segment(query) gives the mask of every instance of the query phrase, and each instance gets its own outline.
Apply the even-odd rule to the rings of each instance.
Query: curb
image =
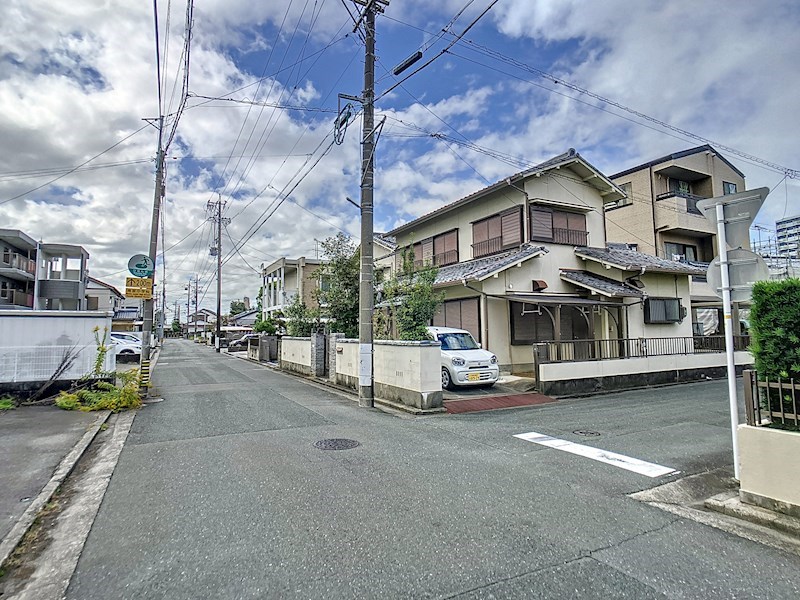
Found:
[[[738,493],[729,492],[714,496],[705,500],[704,505],[707,509],[774,529],[793,536],[800,538],[800,519],[772,511],[756,506],[744,503],[740,499]]]
[[[22,515],[4,539],[0,543],[0,567],[6,562],[36,519],[39,513],[48,503],[56,491],[70,474],[102,426],[107,420],[112,411],[100,411],[94,423],[61,461],[48,482]]]

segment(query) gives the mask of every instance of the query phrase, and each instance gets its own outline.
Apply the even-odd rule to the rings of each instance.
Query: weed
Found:
[[[78,410],[82,411],[109,410],[116,412],[124,410],[140,408],[143,404],[139,395],[140,379],[139,370],[132,370],[119,374],[120,385],[115,385],[108,382],[100,381],[95,384],[93,389],[82,389],[75,392],[61,392],[56,401],[57,406],[65,410]]]
[[[0,398],[0,411],[4,411],[11,410],[16,408],[16,401],[12,398],[7,396]]]

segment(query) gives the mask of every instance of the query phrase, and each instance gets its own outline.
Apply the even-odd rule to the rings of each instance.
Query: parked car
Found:
[[[236,350],[240,350],[247,349],[250,338],[251,339],[257,338],[260,335],[256,333],[249,333],[242,336],[242,337],[231,342],[228,345],[229,350],[235,349]]]
[[[112,335],[111,338],[111,342],[117,357],[127,357],[132,358],[135,356],[140,356],[142,352],[142,345],[140,341],[132,341],[120,338]]]
[[[141,338],[131,333],[119,332],[110,332],[109,336],[110,336],[112,343],[115,339],[123,342],[137,344],[141,345]]]
[[[427,327],[428,331],[433,338],[441,343],[441,370],[442,388],[451,389],[456,386],[477,386],[481,385],[491,387],[499,378],[499,369],[497,357],[492,353],[481,348],[469,332],[465,330],[442,327]]]

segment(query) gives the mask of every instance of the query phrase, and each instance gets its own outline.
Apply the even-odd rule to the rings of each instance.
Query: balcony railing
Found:
[[[453,264],[458,262],[458,252],[455,250],[445,252],[433,255],[431,260],[414,260],[414,268],[421,268],[426,265],[443,266]]]
[[[472,244],[472,250],[473,258],[477,258],[497,253],[503,250],[502,237],[497,237]]]
[[[553,243],[580,246],[586,246],[588,242],[588,231],[560,228],[553,228]]]
[[[537,363],[568,362],[594,360],[611,360],[660,356],[717,353],[725,352],[725,336],[695,336],[693,337],[645,338],[593,339],[538,342],[534,344],[534,352]],[[734,336],[734,348],[737,352],[746,350],[749,344],[749,336]]]
[[[33,308],[33,295],[19,290],[7,290],[2,297],[0,295],[0,304],[29,307],[27,308]]]
[[[701,211],[697,207],[697,201],[705,199],[704,197],[689,193],[676,190],[674,190],[656,195],[656,201],[677,197],[686,199],[686,209],[688,213],[702,215]]]
[[[17,253],[5,252],[1,255],[0,262],[0,267],[15,268],[26,272],[34,276],[36,272],[36,262],[28,258]]]

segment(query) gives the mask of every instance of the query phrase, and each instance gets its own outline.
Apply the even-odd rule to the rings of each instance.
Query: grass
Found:
[[[4,411],[11,410],[16,408],[16,403],[14,399],[9,397],[0,398],[0,411]]]

